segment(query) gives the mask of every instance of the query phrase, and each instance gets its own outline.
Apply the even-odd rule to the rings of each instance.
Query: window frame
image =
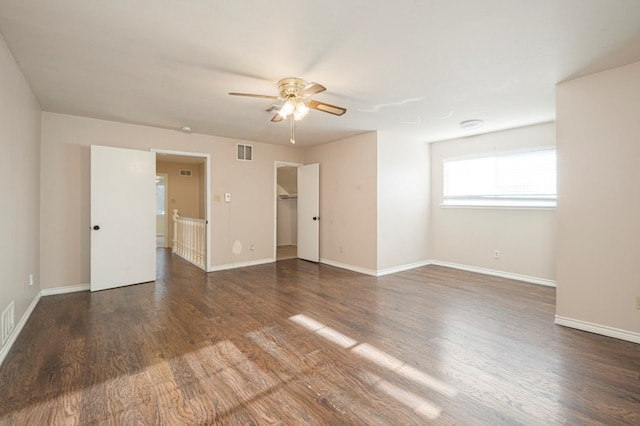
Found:
[[[486,209],[519,209],[542,210],[552,210],[556,209],[557,203],[557,151],[555,146],[542,146],[538,147],[525,149],[493,152],[489,152],[481,154],[447,158],[442,160],[442,200],[439,207],[446,208],[463,208]],[[448,174],[446,171],[446,163],[451,162],[479,159],[518,156],[544,152],[553,152],[556,156],[556,191],[554,197],[510,197],[507,195],[495,195],[488,194],[480,196],[447,196],[446,193]]]

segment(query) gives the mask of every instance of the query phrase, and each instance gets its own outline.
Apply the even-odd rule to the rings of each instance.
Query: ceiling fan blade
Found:
[[[254,94],[244,93],[230,92],[229,95],[236,96],[253,97],[257,98],[276,99],[276,100],[280,99],[278,96],[268,95]]]
[[[283,120],[283,117],[278,113],[276,113],[271,119],[272,122],[279,122]]]
[[[327,90],[325,87],[317,83],[311,82],[310,82],[298,92],[298,95],[302,97],[308,97]]]
[[[310,108],[316,110],[340,116],[347,112],[346,108],[341,107],[313,100],[308,100],[310,101],[306,101],[306,105]]]

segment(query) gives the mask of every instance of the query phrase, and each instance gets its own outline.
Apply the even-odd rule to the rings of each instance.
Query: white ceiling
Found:
[[[555,84],[564,80],[640,60],[640,0],[400,0],[396,1],[340,0],[307,1],[265,0],[0,0],[0,31],[36,95],[43,110],[176,129],[190,125],[192,132],[280,144],[288,144],[288,122],[272,123],[265,109],[272,104],[269,100],[228,96],[231,91],[277,95],[277,80],[290,75],[323,84],[329,89],[313,98],[348,108],[342,118],[315,111],[297,125],[297,145],[309,146],[372,130],[391,131],[416,140],[431,141],[555,120]],[[466,133],[458,126],[462,120],[483,118],[484,128]]]

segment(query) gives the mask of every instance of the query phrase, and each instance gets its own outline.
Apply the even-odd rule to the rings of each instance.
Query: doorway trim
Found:
[[[156,171],[156,176],[164,176],[165,182],[165,194],[164,209],[165,213],[164,216],[164,244],[163,248],[167,248],[167,244],[169,243],[167,236],[168,232],[169,220],[170,215],[169,212],[169,201],[167,196],[169,191],[169,182],[167,173],[157,173]],[[169,247],[171,247],[170,243]],[[157,155],[156,160],[157,162]]]
[[[205,272],[211,272],[212,258],[211,242],[212,226],[212,212],[210,200],[211,200],[211,155],[207,153],[200,153],[183,151],[179,151],[159,149],[152,148],[150,151],[159,154],[163,154],[180,156],[204,158],[205,170],[205,198],[204,202],[205,206],[206,234],[206,263]]]
[[[302,163],[298,163],[279,161],[275,160],[274,163],[274,194],[273,198],[274,202],[273,207],[274,214],[273,231],[273,262],[277,261],[277,234],[278,228],[277,223],[277,215],[278,193],[278,183],[277,179],[278,175],[278,166],[284,166],[295,167],[297,168],[304,165]]]

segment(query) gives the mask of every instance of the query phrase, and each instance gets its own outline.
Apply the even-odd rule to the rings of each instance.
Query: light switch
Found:
[[[232,202],[231,201],[231,193],[225,193],[224,195],[224,199],[226,203]]]

